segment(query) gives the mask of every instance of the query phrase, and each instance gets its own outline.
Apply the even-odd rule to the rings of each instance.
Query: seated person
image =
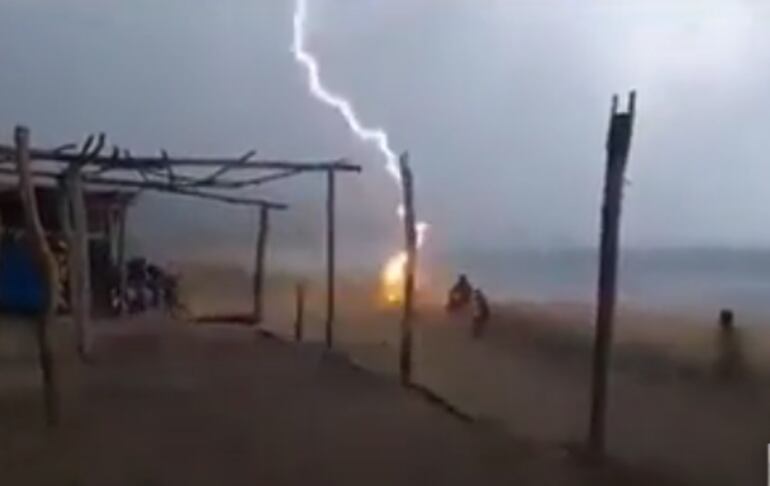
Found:
[[[470,303],[473,290],[465,274],[461,274],[455,284],[451,289],[449,293],[447,307],[449,311],[457,310],[466,306]]]

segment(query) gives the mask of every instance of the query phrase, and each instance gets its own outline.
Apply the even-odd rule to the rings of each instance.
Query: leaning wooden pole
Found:
[[[255,325],[261,323],[263,318],[263,304],[265,261],[266,248],[269,229],[269,217],[270,215],[268,206],[260,206],[260,212],[259,223],[256,247],[255,262],[255,268],[253,278],[253,320]]]
[[[50,327],[55,318],[59,289],[58,269],[55,258],[48,243],[40,218],[33,181],[31,174],[29,150],[29,130],[24,127],[16,127],[15,132],[16,163],[17,163],[20,199],[23,205],[26,233],[36,264],[45,283],[45,298],[36,323],[36,335],[39,353],[39,361],[43,385],[43,394],[47,424],[52,427],[58,423],[59,411],[59,402],[56,373],[49,333]]]
[[[595,337],[593,353],[592,388],[588,444],[589,452],[598,457],[604,455],[607,400],[607,386],[616,300],[618,255],[623,186],[625,179],[625,173],[632,136],[635,111],[635,92],[631,92],[629,99],[628,112],[619,114],[617,95],[613,98],[609,132],[607,143],[607,160],[601,221],[601,233]]]
[[[335,203],[336,195],[335,172],[332,170],[327,170],[327,201],[326,205],[327,227],[327,240],[326,244],[327,256],[326,314],[325,329],[325,342],[326,348],[330,350],[333,346],[334,334],[335,304],[335,240],[336,236],[335,221]]]
[[[417,250],[417,240],[416,221],[414,207],[414,193],[413,176],[409,165],[408,154],[404,153],[400,158],[400,170],[403,193],[405,236],[405,251],[407,256],[405,266],[403,313],[401,323],[400,363],[400,376],[403,384],[407,385],[411,383],[412,371],[413,336],[413,324],[415,277]]]

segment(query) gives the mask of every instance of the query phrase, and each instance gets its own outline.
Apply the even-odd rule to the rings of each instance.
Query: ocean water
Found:
[[[619,270],[619,297],[622,304],[637,307],[657,309],[715,311],[727,307],[753,315],[770,317],[770,250],[702,249],[656,249],[652,250],[624,250],[621,255]],[[540,301],[594,302],[596,293],[598,261],[598,251],[586,249],[563,250],[471,251],[458,252],[445,258],[456,265],[456,271],[467,273],[473,282],[496,299],[515,298]]]

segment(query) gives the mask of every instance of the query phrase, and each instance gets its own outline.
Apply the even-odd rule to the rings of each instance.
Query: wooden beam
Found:
[[[629,154],[635,114],[635,92],[631,92],[629,99],[629,104],[627,113],[619,113],[617,107],[617,95],[613,99],[609,131],[606,149],[607,155],[601,223],[600,262],[597,296],[597,308],[592,373],[592,393],[589,428],[588,447],[591,454],[597,457],[604,456],[608,372],[611,350],[617,286],[617,269],[623,188],[625,179],[625,171]]]
[[[132,170],[152,168],[181,167],[219,167],[228,166],[228,170],[293,170],[323,172],[329,171],[360,172],[361,166],[349,163],[346,159],[335,159],[331,160],[306,162],[298,161],[274,160],[243,161],[243,158],[205,158],[185,157],[181,158],[163,157],[135,157],[123,150],[123,154],[104,156],[100,155],[89,157],[89,166],[112,167],[116,169]],[[31,149],[30,154],[32,160],[37,160],[64,163],[82,163],[82,154],[58,150],[36,149]],[[14,148],[0,144],[0,160],[5,159],[11,160]]]
[[[405,250],[407,257],[405,268],[403,312],[401,323],[400,362],[400,375],[402,383],[406,385],[411,384],[412,370],[413,338],[413,322],[415,278],[417,251],[417,239],[416,222],[414,206],[414,194],[413,175],[409,165],[409,156],[405,152],[400,158],[399,163],[403,193],[405,236]]]
[[[265,257],[269,227],[269,219],[270,213],[268,207],[262,206],[260,210],[259,225],[256,246],[255,263],[255,267],[253,279],[253,302],[254,324],[258,324],[262,322],[263,318],[263,303],[265,264]]]
[[[137,181],[121,179],[87,178],[84,181],[90,184],[113,187],[119,187],[141,189],[193,197],[221,202],[234,205],[266,206],[272,209],[283,210],[289,207],[285,204],[269,201],[263,199],[233,196],[204,192],[198,190],[185,188],[158,182],[146,181]]]
[[[43,386],[43,394],[47,425],[52,426],[58,425],[59,413],[59,399],[57,377],[49,333],[50,327],[55,318],[59,289],[58,266],[47,240],[40,218],[30,165],[29,142],[29,129],[17,125],[15,132],[15,155],[19,178],[18,187],[23,207],[28,241],[36,264],[43,279],[46,294],[42,309],[37,317],[36,333]]]
[[[83,181],[87,183],[100,186],[129,188],[140,190],[146,190],[187,196],[210,200],[236,205],[260,206],[265,205],[272,209],[283,210],[289,208],[286,204],[274,202],[262,199],[233,196],[213,193],[171,185],[163,182],[104,178],[100,177],[84,176]],[[32,175],[40,178],[57,179],[62,175],[58,172],[37,170]],[[0,175],[18,176],[18,172],[12,169],[0,168]]]
[[[326,310],[325,333],[325,342],[327,350],[332,349],[334,340],[335,294],[336,290],[335,285],[335,241],[336,237],[335,220],[335,205],[336,193],[335,172],[330,169],[327,173],[327,200],[326,205],[327,227],[327,240],[326,245],[327,255]]]
[[[301,174],[303,171],[295,169],[290,169],[288,170],[282,170],[276,173],[248,179],[238,180],[224,179],[226,180],[218,179],[210,182],[204,187],[208,187],[220,189],[235,189],[258,186],[271,182],[292,177]],[[191,182],[189,186],[196,187],[201,185],[197,182]]]

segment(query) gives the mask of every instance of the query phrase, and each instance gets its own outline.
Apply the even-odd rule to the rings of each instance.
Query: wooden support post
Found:
[[[89,235],[89,231],[86,206],[80,166],[72,164],[66,172],[65,178],[72,218],[72,238],[70,248],[71,256],[70,260],[71,284],[75,287],[73,314],[77,336],[78,353],[82,360],[87,360],[90,352],[90,324],[92,299],[91,297]]]
[[[127,273],[126,264],[126,253],[125,248],[127,209],[122,207],[119,211],[117,251],[117,258],[118,276],[119,280],[118,284],[119,304],[119,314],[124,314],[126,310]]]
[[[294,328],[294,337],[296,342],[300,342],[303,340],[304,330],[304,318],[305,296],[305,284],[301,282],[296,285],[296,310]]]
[[[327,170],[327,202],[326,207],[327,219],[327,294],[325,332],[325,342],[327,350],[332,349],[334,336],[333,331],[333,326],[335,315],[335,197],[335,172],[332,170]]]
[[[75,308],[78,302],[77,283],[76,283],[73,269],[76,265],[74,247],[75,243],[72,225],[72,219],[71,206],[69,198],[69,192],[67,188],[67,178],[64,177],[59,180],[58,197],[58,218],[61,231],[66,247],[66,278],[68,290],[67,296],[69,312],[73,319],[76,313]]]
[[[632,135],[635,112],[635,92],[631,92],[629,100],[628,111],[624,113],[618,113],[618,96],[613,97],[611,117],[607,145],[607,160],[601,221],[600,263],[598,283],[595,339],[593,352],[592,391],[588,442],[589,452],[597,458],[604,455],[607,396],[607,384],[616,298],[617,278],[617,268],[623,186],[625,181],[625,173]]]
[[[405,267],[403,310],[401,325],[400,362],[400,375],[403,384],[407,385],[411,383],[412,367],[413,336],[412,324],[414,305],[415,274],[417,253],[417,236],[413,194],[414,190],[413,177],[408,160],[408,154],[404,153],[400,158],[400,170],[403,193],[405,236],[405,249],[407,256]]]
[[[43,394],[47,425],[54,426],[58,423],[59,413],[59,402],[57,376],[49,336],[50,326],[55,318],[57,301],[59,294],[59,284],[57,263],[49,245],[40,218],[30,166],[29,140],[30,136],[27,128],[18,126],[15,130],[15,152],[18,174],[20,198],[23,206],[27,238],[36,264],[45,283],[45,300],[37,318],[36,335],[39,352],[39,361],[43,385]]]
[[[263,303],[264,281],[265,259],[267,240],[269,229],[269,207],[262,205],[260,209],[259,225],[256,245],[255,264],[255,269],[253,279],[253,319],[255,325],[261,323],[263,318]]]

